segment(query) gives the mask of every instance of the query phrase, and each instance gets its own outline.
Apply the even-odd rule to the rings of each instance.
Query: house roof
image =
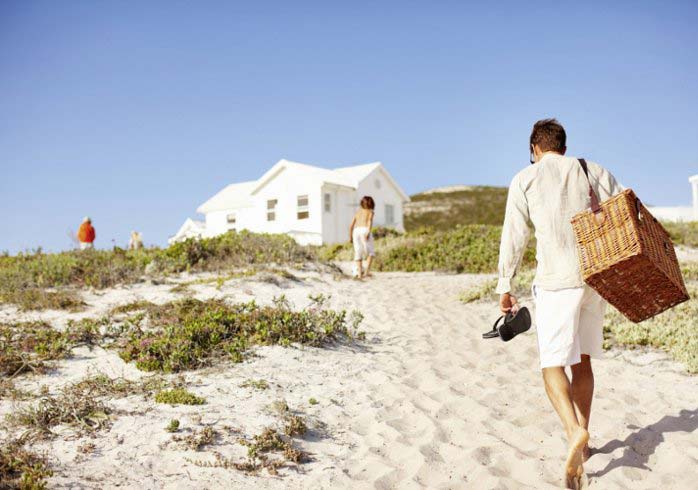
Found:
[[[247,206],[251,204],[249,198],[252,191],[258,181],[250,181],[228,185],[212,197],[197,208],[197,212],[204,214],[213,211],[220,210],[235,209]]]
[[[385,177],[395,188],[405,201],[410,201],[409,197],[393,179],[380,162],[330,169],[282,159],[257,180],[228,185],[197,208],[197,212],[204,214],[214,211],[236,209],[252,205],[250,198],[282,172],[289,169],[295,169],[306,179],[322,184],[329,184],[353,189],[357,188],[361,181],[374,171],[379,168]]]
[[[185,234],[189,229],[197,233],[202,234],[205,230],[205,222],[191,219],[192,218],[187,218],[176,233],[170,237],[169,236],[168,243],[173,243]]]
[[[183,226],[189,226],[196,229],[205,229],[205,221],[195,220],[191,218],[187,218],[184,223]]]
[[[355,187],[366,177],[377,168],[383,166],[379,161],[371,163],[353,166],[336,168],[332,171],[353,183],[353,187]]]
[[[343,176],[353,182],[353,187],[357,187],[361,181],[374,171],[374,170],[379,169],[387,180],[393,185],[404,201],[409,202],[410,198],[385,169],[381,162],[374,162],[367,164],[359,165],[348,167],[343,167],[335,169],[334,172]]]
[[[278,162],[259,179],[254,187],[251,191],[252,195],[260,190],[278,175],[286,169],[296,169],[304,174],[304,178],[313,179],[321,183],[325,183],[352,188],[355,187],[351,180],[332,170],[283,159]]]

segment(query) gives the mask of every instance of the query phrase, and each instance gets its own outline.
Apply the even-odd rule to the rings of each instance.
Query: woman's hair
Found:
[[[360,204],[361,208],[373,210],[375,207],[375,203],[372,197],[370,196],[365,196],[361,199]]]

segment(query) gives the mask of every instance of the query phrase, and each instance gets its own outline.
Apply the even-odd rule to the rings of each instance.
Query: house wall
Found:
[[[322,216],[322,242],[328,244],[341,243],[349,240],[349,228],[355,209],[355,192],[353,189],[325,184],[322,188],[320,199]],[[330,194],[330,212],[325,211],[324,202],[324,194]]]
[[[253,205],[247,208],[239,209],[237,218],[236,229],[247,229],[254,232],[279,233],[287,233],[303,244],[321,244],[322,240],[321,229],[322,221],[320,195],[320,185],[312,179],[307,179],[306,175],[300,176],[295,168],[286,168],[277,176],[255,194],[251,198]],[[309,218],[299,220],[297,216],[297,199],[299,195],[308,195]],[[274,221],[267,221],[267,200],[277,199]],[[221,218],[217,216],[212,216],[211,221],[215,220],[217,231],[223,232],[227,230],[220,227]]]
[[[206,214],[206,226],[205,237],[215,236],[234,229],[239,231],[245,229],[255,232],[278,233],[287,233],[303,244],[341,243],[349,239],[348,230],[354,214],[363,195],[371,195],[376,203],[374,226],[389,226],[404,232],[402,198],[381,169],[376,169],[359,183],[358,190],[332,184],[326,184],[293,167],[286,167],[254,195],[250,196],[252,205],[234,210],[224,210],[212,211]],[[297,199],[299,195],[308,195],[308,205],[309,215],[308,219],[298,219]],[[267,221],[267,200],[277,199],[274,221]],[[385,204],[392,204],[394,211],[394,224],[385,223]],[[331,197],[331,212],[324,212],[324,193],[329,193]],[[236,214],[236,224],[227,223],[227,217],[231,212]]]
[[[232,229],[238,229],[239,223],[239,211],[233,210],[220,210],[210,212],[205,215],[206,228],[205,235],[207,237],[217,236]],[[236,224],[232,225],[227,222],[227,215],[234,212],[236,215]]]
[[[364,195],[368,195],[374,198],[375,204],[374,226],[383,226],[396,229],[404,232],[403,207],[402,197],[386,176],[382,168],[377,168],[361,181],[357,189],[354,209],[358,208],[360,200]],[[393,204],[394,214],[394,223],[386,223],[385,204]]]
[[[683,222],[694,221],[698,220],[698,216],[693,207],[649,207],[648,209],[653,216],[660,221]]]
[[[694,177],[690,177],[689,182],[692,187],[692,196],[693,202],[691,207],[685,207],[681,206],[677,207],[650,207],[648,208],[652,215],[659,220],[664,221],[683,222],[698,221],[698,176]]]

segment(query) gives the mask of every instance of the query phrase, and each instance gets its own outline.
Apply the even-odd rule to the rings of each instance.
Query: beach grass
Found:
[[[490,225],[502,225],[504,218],[504,214],[508,189],[504,187],[480,186],[470,186],[464,189],[445,192],[429,192],[416,194],[411,197],[411,201],[405,207],[404,227],[409,232],[425,228],[429,228],[438,231],[448,231],[459,225],[483,224]]]
[[[662,222],[663,225],[669,233],[674,244],[687,246],[690,247],[698,247],[698,221],[692,222]]]
[[[70,322],[64,330],[56,330],[49,324],[43,321],[32,321],[28,322],[0,323],[0,374],[11,377],[21,373],[30,371],[40,372],[46,369],[48,362],[71,357],[71,349],[79,345],[93,345],[99,337],[99,332],[96,325],[83,322]]]
[[[66,310],[72,312],[76,312],[84,310],[87,305],[83,300],[79,292],[74,289],[63,289],[52,291],[36,287],[32,287],[12,289],[5,287],[0,287],[0,303],[8,303],[16,305],[21,311],[42,310],[48,309],[61,310]]]
[[[172,405],[202,405],[206,403],[205,398],[197,396],[184,388],[173,388],[173,389],[161,391],[155,394],[155,402]]]
[[[377,254],[374,261],[374,270],[416,272],[435,271],[459,273],[491,273],[497,270],[501,226],[491,225],[471,225],[458,226],[444,231],[425,228],[398,235],[389,235],[376,240]],[[335,260],[352,260],[353,254],[350,243],[342,246],[331,246],[324,249],[323,256]],[[535,243],[532,239],[524,255],[523,267],[531,267],[535,262]]]
[[[43,490],[47,488],[47,479],[53,475],[46,457],[27,447],[23,439],[14,439],[1,443],[0,448],[0,488],[7,489]]]
[[[361,318],[360,314],[326,309],[322,304],[324,298],[315,298],[310,306],[301,310],[294,310],[284,297],[276,299],[273,305],[261,306],[254,302],[231,304],[215,299],[203,301],[187,299],[149,307],[145,315],[135,322],[126,342],[120,349],[120,355],[127,362],[133,361],[140,370],[151,371],[176,372],[208,366],[216,359],[226,359],[240,363],[252,345],[277,345],[288,346],[295,343],[313,346],[320,346],[341,338],[355,339]],[[139,326],[142,319],[147,319],[149,328],[145,330]]]
[[[261,264],[297,264],[317,260],[317,248],[298,245],[290,236],[281,234],[265,234],[232,231],[220,236],[198,240],[191,239],[162,249],[156,248],[127,251],[122,249],[74,251],[55,253],[43,253],[40,249],[34,252],[0,256],[0,302],[16,304],[25,309],[42,309],[51,308],[75,310],[83,307],[84,303],[76,293],[65,287],[102,289],[119,284],[130,284],[144,280],[145,276],[174,274],[185,271],[208,271],[219,272]],[[59,291],[47,291],[48,288],[63,288]]]
[[[605,347],[621,346],[631,348],[635,348],[647,346],[664,350],[670,354],[673,359],[682,363],[689,373],[698,373],[698,296],[698,281],[692,281],[687,284],[689,294],[691,299],[664,312],[657,316],[640,323],[634,323],[628,320],[614,308],[609,307],[606,314],[604,331]]]

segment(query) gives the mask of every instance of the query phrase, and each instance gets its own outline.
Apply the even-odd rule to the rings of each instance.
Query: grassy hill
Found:
[[[411,202],[405,205],[404,217],[405,229],[409,232],[425,228],[441,231],[451,230],[458,225],[480,224],[501,226],[503,222],[508,189],[504,187],[480,186],[468,186],[460,185],[439,188],[416,194],[411,197]],[[662,222],[675,244],[698,248],[698,222],[684,223]]]
[[[423,192],[411,196],[412,201],[406,204],[404,221],[406,230],[411,231],[426,227],[436,230],[448,230],[457,225],[482,224],[491,225],[499,225],[503,223],[507,192],[507,188],[501,187],[479,186],[451,186]]]

